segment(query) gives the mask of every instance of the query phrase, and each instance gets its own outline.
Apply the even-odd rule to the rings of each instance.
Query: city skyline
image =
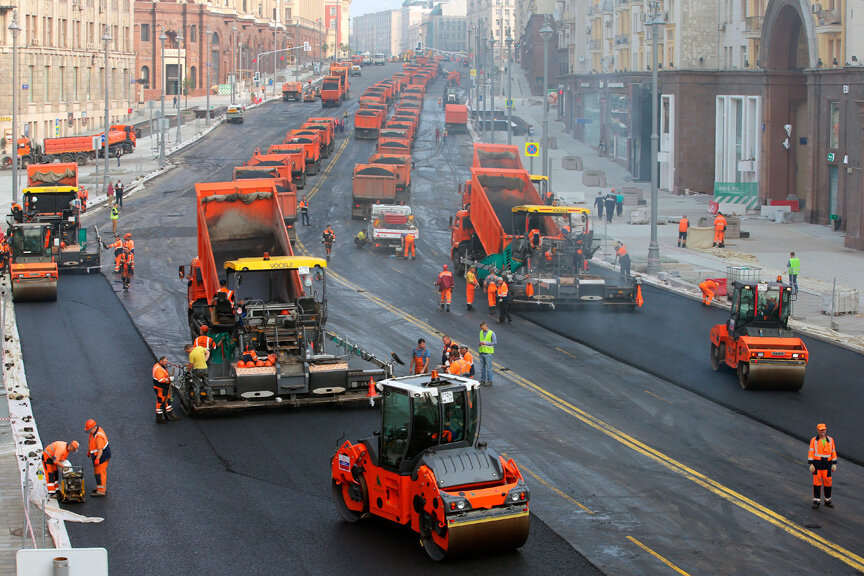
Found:
[[[372,13],[386,10],[399,9],[402,5],[402,0],[354,0],[351,4],[350,13],[351,19],[368,13]]]

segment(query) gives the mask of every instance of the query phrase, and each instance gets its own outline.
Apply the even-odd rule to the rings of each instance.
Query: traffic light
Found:
[[[559,96],[562,95],[563,95],[564,91],[562,88],[559,88],[558,92]]]

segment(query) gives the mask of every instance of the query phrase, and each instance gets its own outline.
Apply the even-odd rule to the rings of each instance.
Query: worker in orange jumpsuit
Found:
[[[200,346],[206,349],[211,351],[216,348],[215,341],[208,336],[209,326],[205,325],[202,325],[199,330],[201,334],[193,340],[193,346]]]
[[[132,270],[134,271],[134,247],[135,249],[134,241],[131,234],[127,232],[124,236],[123,245],[123,249],[128,252],[129,263]]]
[[[156,396],[156,423],[162,423],[180,420],[180,418],[173,413],[173,409],[171,403],[171,378],[167,370],[168,360],[163,355],[153,367],[152,371],[153,385]]]
[[[466,273],[466,295],[467,311],[474,311],[473,303],[475,296],[475,290],[480,288],[476,273],[476,269],[474,267],[470,267]]]
[[[410,253],[412,261],[416,257],[415,250],[415,235],[410,232],[403,237],[404,252],[403,257],[407,259]]]
[[[119,263],[122,285],[124,291],[128,291],[131,282],[131,278],[133,273],[134,259],[130,251],[124,248],[121,253]]]
[[[463,361],[469,365],[469,370],[467,376],[471,377],[475,376],[475,369],[473,361],[473,357],[468,349],[467,345],[459,345],[459,351]]]
[[[118,234],[114,234],[114,240],[111,244],[107,244],[103,242],[103,246],[106,250],[109,249],[113,249],[115,261],[114,272],[117,273],[120,271],[120,257],[123,251],[123,242],[120,238]]]
[[[76,451],[79,446],[78,442],[74,440],[70,442],[56,441],[44,448],[42,456],[43,468],[45,474],[49,496],[56,497],[59,490],[58,465],[68,458],[69,454]]]
[[[714,220],[714,239],[713,246],[722,248],[725,247],[725,234],[727,223],[725,216],[719,210],[718,213]]]
[[[686,243],[689,226],[689,221],[686,215],[684,215],[679,222],[679,226],[678,247],[686,247]]]
[[[629,278],[631,274],[631,259],[626,247],[622,242],[618,241],[615,248],[616,256],[620,263],[620,269],[623,276]]]
[[[704,306],[710,306],[719,287],[718,283],[711,279],[706,279],[698,285],[699,288],[702,293],[702,301]]]
[[[496,278],[494,274],[489,274],[486,280],[487,284],[486,289],[487,294],[488,310],[489,315],[494,315],[496,309],[496,305],[498,288]]]
[[[442,270],[438,275],[435,284],[438,287],[440,299],[438,309],[443,311],[450,312],[451,299],[452,295],[452,290],[454,283],[452,272],[448,268],[448,264],[442,265]]]
[[[91,492],[91,496],[98,497],[104,497],[106,494],[107,480],[107,470],[108,464],[111,458],[111,449],[106,434],[102,428],[98,426],[95,420],[90,419],[85,422],[85,431],[89,433],[88,446],[88,454],[93,464],[94,473],[96,480],[96,488]]]
[[[5,237],[0,242],[0,275],[4,274],[7,269],[10,257],[10,249]]]
[[[470,365],[461,358],[458,348],[454,346],[451,350],[450,355],[450,363],[447,369],[447,373],[455,375],[466,376],[470,370]]]
[[[808,456],[809,469],[813,477],[813,499],[812,508],[817,509],[820,505],[824,490],[824,502],[826,507],[833,508],[832,495],[832,473],[836,471],[837,465],[837,454],[834,439],[827,435],[827,426],[821,422],[817,427],[817,435],[810,440]]]
[[[81,186],[78,192],[78,198],[80,202],[80,212],[82,213],[86,212],[87,206],[87,202],[89,199],[89,193],[85,187]]]

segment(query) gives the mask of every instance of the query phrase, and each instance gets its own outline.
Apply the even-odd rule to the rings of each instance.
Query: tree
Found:
[[[342,43],[340,47],[341,51],[342,51],[343,55],[347,56],[350,55],[351,49],[350,45],[346,43]]]
[[[330,46],[326,42],[322,44],[321,43],[320,49],[321,47],[321,57],[322,59],[326,59],[327,55],[327,51],[329,50]]]

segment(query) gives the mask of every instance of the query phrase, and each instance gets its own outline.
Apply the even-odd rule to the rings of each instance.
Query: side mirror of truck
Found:
[[[180,265],[179,268],[179,277],[180,279],[184,279],[185,277],[185,269],[184,265]]]

